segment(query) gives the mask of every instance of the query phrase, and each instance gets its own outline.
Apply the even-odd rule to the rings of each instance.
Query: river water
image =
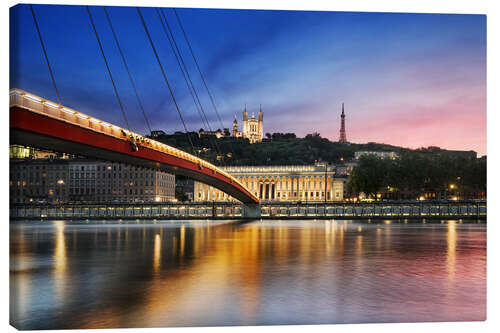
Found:
[[[10,323],[20,329],[40,329],[240,325],[295,324],[485,320],[486,314],[486,224],[473,221],[440,221],[436,223],[384,221],[367,222],[347,220],[289,221],[258,221],[242,224],[232,221],[130,221],[126,222],[74,221],[10,222]]]

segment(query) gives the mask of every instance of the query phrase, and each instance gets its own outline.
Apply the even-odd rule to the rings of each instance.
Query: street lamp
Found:
[[[328,166],[328,162],[325,162],[325,187],[324,196],[325,208],[326,210],[327,196],[327,174]]]
[[[326,216],[327,212],[327,179],[328,162],[325,162],[325,183],[324,200],[324,216]]]
[[[449,191],[447,191],[449,194],[447,199],[450,199],[450,196],[454,194],[454,191],[452,190],[455,190],[457,186],[454,184],[450,184],[449,187]]]

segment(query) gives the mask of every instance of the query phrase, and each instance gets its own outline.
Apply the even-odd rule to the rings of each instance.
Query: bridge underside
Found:
[[[41,115],[16,107],[10,107],[10,143],[24,145],[42,149],[95,158],[108,161],[117,162],[164,171],[173,174],[185,176],[212,186],[228,194],[246,204],[257,204],[247,190],[222,174],[215,173],[207,168],[201,168],[195,163],[148,148],[141,146],[137,152],[132,152],[129,142],[77,126],[66,122]]]

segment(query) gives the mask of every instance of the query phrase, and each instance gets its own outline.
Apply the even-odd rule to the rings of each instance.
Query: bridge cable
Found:
[[[190,91],[194,89],[194,97],[192,91],[191,93],[194,99],[196,97],[195,103],[198,107],[199,104],[199,110],[203,112],[202,116],[202,120],[209,129],[211,131],[210,125],[207,118],[201,103],[199,99],[193,84],[186,66],[181,53],[180,52],[167,20],[162,10],[160,14],[160,9],[156,8],[159,17],[162,24],[163,29],[180,68],[186,81],[189,79],[189,84],[186,82],[190,88]],[[180,62],[182,62],[182,67],[180,63]],[[175,49],[173,48],[175,44]],[[177,53],[174,51],[177,50]]]
[[[107,10],[106,7],[103,7],[104,12],[108,22],[118,49],[129,78],[130,82],[132,86],[139,106],[141,110],[148,128],[149,130],[150,136],[152,131],[149,120],[148,119],[142,103],[140,98],[135,84],[133,78],[131,74],[124,55],[119,43],[117,35],[113,26],[111,22],[111,20]]]
[[[191,138],[188,131],[183,117],[182,116],[181,112],[174,95],[173,91],[167,78],[166,74],[159,57],[150,34],[143,16],[141,11],[139,7],[136,7],[138,14],[140,18],[149,41],[154,53],[156,59],[158,63],[164,79],[169,90],[171,96],[174,103],[179,116],[184,128],[193,152],[197,155],[197,153],[195,149]]]
[[[212,94],[207,84],[196,57],[193,50],[190,42],[186,32],[184,28],[179,15],[176,10],[176,8],[172,8],[175,14],[178,23],[180,27],[187,45],[190,51],[192,57],[202,80],[204,86],[210,99],[213,108],[219,121],[220,126],[222,131],[224,131],[224,126],[219,113]],[[234,156],[233,149],[231,141],[229,141],[229,150],[232,156]]]
[[[192,98],[195,104],[197,110],[204,125],[208,127],[209,131],[213,131],[208,120],[205,112],[201,103],[195,87],[192,81],[181,53],[176,42],[165,15],[161,9],[156,8],[157,13],[161,22],[164,32],[168,40],[173,53],[174,53],[177,63],[185,81]],[[214,149],[215,149],[217,154],[220,154],[220,150],[218,146],[217,142],[209,137],[209,141]]]
[[[196,66],[210,99],[221,126],[223,131],[224,127],[215,103],[214,100],[213,96],[209,89],[204,76],[201,70],[198,62],[190,43],[179,16],[175,8],[172,8],[176,16],[179,25],[183,33],[184,39],[185,39]]]
[[[91,25],[95,34],[99,47],[100,51],[105,63],[110,79],[112,83],[115,94],[128,130],[131,133],[130,127],[120,98],[111,71],[106,57],[99,37],[90,11],[89,6],[86,6]]]
[[[59,106],[61,106],[61,99],[59,91],[56,84],[55,78],[53,72],[47,53],[45,46],[39,27],[34,10],[32,5],[30,4],[29,6],[31,11],[34,22],[37,32],[41,45],[44,56],[47,64],[51,79],[53,85],[56,93]]]

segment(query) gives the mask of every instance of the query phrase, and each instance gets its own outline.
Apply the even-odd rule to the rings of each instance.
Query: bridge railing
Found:
[[[208,169],[215,173],[220,174],[228,178],[234,183],[245,189],[247,188],[235,178],[223,170],[195,156],[181,150],[143,136],[120,127],[90,116],[48,100],[27,92],[20,89],[10,89],[10,106],[18,106],[36,113],[88,129],[103,134],[117,138],[126,141],[133,137],[138,146],[145,147],[174,156],[181,159],[186,160]]]
[[[487,215],[486,202],[438,203],[403,203],[351,204],[344,203],[310,204],[284,203],[261,204],[261,218],[292,219],[320,219],[324,218],[341,219],[407,219],[411,218],[424,219],[485,219]],[[140,218],[201,218],[205,219],[218,218],[240,218],[243,214],[243,209],[241,204],[234,202],[201,202],[197,203],[141,203],[75,204],[56,205],[38,204],[16,204],[10,206],[10,219],[29,219],[36,218],[45,219],[68,218],[97,218],[101,219]]]

